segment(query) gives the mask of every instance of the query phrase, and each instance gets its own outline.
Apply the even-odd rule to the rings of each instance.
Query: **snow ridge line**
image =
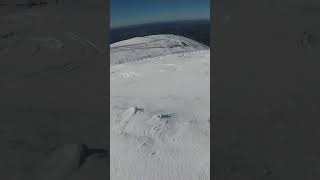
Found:
[[[182,52],[177,52],[165,55],[161,55],[150,58],[142,58],[142,59],[130,62],[123,63],[119,64],[113,64],[115,65],[110,64],[110,66],[115,66],[125,64],[130,64],[141,63],[154,60],[160,60],[162,58],[173,55],[177,55],[182,54],[182,56],[186,56],[196,54],[203,54],[201,53],[206,54],[208,54],[208,51],[210,55],[210,49],[206,49],[204,50],[198,50]]]
[[[192,51],[182,52],[177,52],[165,55],[156,56],[151,58],[143,58],[137,61],[131,63],[135,63],[149,61],[156,60],[167,57],[167,56],[176,55],[182,54],[182,57],[195,54],[203,54],[201,53],[206,54],[208,52],[210,52],[210,50],[196,50]]]

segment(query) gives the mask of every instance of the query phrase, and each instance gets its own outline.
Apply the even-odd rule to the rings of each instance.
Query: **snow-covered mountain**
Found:
[[[125,179],[136,180],[187,180],[210,180],[210,174],[210,130],[209,126],[210,114],[210,64],[210,51],[208,47],[184,37],[169,35],[154,35],[156,36],[141,37],[119,42],[111,45],[111,59],[112,63],[119,62],[120,57],[131,57],[134,62],[112,65],[110,71],[111,84],[110,109],[111,140],[110,145],[110,168],[112,180],[121,180]]]
[[[210,48],[207,46],[191,39],[185,37],[174,35],[166,34],[164,35],[153,35],[142,37],[137,37],[130,39],[114,43],[110,45],[110,60],[111,65],[118,64],[135,61],[147,58],[150,58],[158,56],[176,53],[195,51],[202,50],[206,50]]]

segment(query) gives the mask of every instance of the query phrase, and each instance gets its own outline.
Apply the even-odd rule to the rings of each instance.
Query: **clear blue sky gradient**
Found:
[[[111,28],[139,24],[158,22],[165,22],[181,20],[187,20],[210,19],[210,0],[110,0],[110,24]]]

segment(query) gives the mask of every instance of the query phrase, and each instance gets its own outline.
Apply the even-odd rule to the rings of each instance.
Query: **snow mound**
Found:
[[[170,54],[187,52],[203,50],[207,50],[210,48],[205,45],[191,39],[185,37],[174,35],[153,35],[142,37],[137,37],[130,39],[114,43],[110,45],[110,63],[111,65],[137,61],[142,59],[156,57]]]

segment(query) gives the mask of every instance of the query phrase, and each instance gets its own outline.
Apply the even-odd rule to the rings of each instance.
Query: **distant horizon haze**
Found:
[[[148,22],[143,22],[135,24],[130,24],[121,26],[117,26],[111,27],[110,28],[111,31],[124,28],[128,28],[140,26],[158,25],[161,24],[170,24],[175,23],[188,22],[186,23],[191,22],[191,23],[198,22],[205,22],[210,23],[210,19],[182,19],[180,20],[174,20],[164,21]]]
[[[188,20],[186,21],[176,21],[156,23],[150,23],[137,25],[133,25],[122,27],[110,29],[110,44],[131,38],[151,35],[168,34],[178,35],[186,37],[202,43],[210,47],[210,21],[206,20]]]

